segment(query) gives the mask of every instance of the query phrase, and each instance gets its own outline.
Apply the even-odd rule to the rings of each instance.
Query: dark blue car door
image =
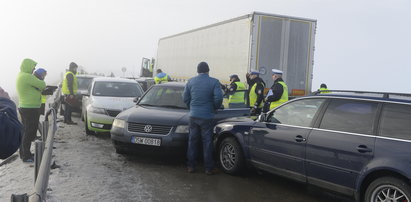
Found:
[[[367,164],[373,157],[374,152],[375,136],[373,135],[375,132],[376,118],[378,106],[378,102],[352,100],[350,99],[332,99],[328,105],[321,119],[317,122],[318,128],[314,128],[309,137],[307,142],[306,161],[307,179],[309,183],[348,194],[352,194],[357,178]]]
[[[290,102],[278,108],[274,111],[268,114],[267,120],[263,122],[259,122],[251,129],[251,133],[249,137],[251,160],[254,166],[258,167],[267,171],[293,178],[300,181],[306,181],[304,164],[305,156],[305,151],[306,141],[310,132],[317,113],[325,99],[304,98]]]

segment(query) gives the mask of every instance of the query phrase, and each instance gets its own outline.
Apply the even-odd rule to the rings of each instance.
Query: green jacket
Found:
[[[30,59],[24,59],[22,63],[20,68],[20,72],[17,77],[16,86],[17,91],[19,98],[19,108],[40,108],[41,104],[41,92],[45,89],[46,85],[44,81],[39,79],[35,76],[32,73],[35,68],[37,64],[36,62]]]

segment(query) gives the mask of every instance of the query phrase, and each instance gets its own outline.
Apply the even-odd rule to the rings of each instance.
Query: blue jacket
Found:
[[[216,110],[220,108],[223,100],[223,97],[220,82],[216,79],[211,77],[207,74],[199,74],[199,75],[190,79],[186,85],[184,90],[183,97],[185,104],[189,107],[190,111],[190,117],[200,118],[205,119],[212,119],[214,116]]]
[[[22,133],[22,126],[17,117],[16,106],[12,101],[6,98],[0,97],[0,159],[4,159],[7,158],[17,151],[21,143]]]

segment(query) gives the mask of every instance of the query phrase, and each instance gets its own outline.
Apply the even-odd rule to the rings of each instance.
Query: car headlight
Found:
[[[187,125],[178,125],[176,128],[175,133],[189,133],[189,126]]]
[[[119,119],[114,119],[112,126],[112,127],[123,128],[125,127],[125,123],[127,123],[123,120]]]
[[[102,108],[98,108],[96,107],[90,106],[88,109],[89,112],[100,114],[106,114],[105,111],[106,110]]]

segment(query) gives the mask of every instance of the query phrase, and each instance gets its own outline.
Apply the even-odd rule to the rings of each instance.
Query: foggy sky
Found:
[[[156,51],[159,38],[175,34],[258,11],[268,13],[316,19],[317,25],[314,60],[313,90],[317,89],[321,83],[326,83],[330,89],[339,89],[385,91],[411,93],[409,77],[411,71],[409,59],[411,55],[411,0],[283,0],[231,0],[227,1],[209,0],[176,0],[172,1],[162,0],[20,0],[8,1],[2,0],[0,4],[0,85],[11,94],[15,93],[15,82],[21,62],[24,58],[31,58],[39,63],[36,67],[42,67],[48,70],[47,83],[56,83],[72,60],[89,71],[107,74],[112,72],[117,76],[122,76],[121,67],[127,67],[127,76],[138,75],[142,57],[156,57]]]

